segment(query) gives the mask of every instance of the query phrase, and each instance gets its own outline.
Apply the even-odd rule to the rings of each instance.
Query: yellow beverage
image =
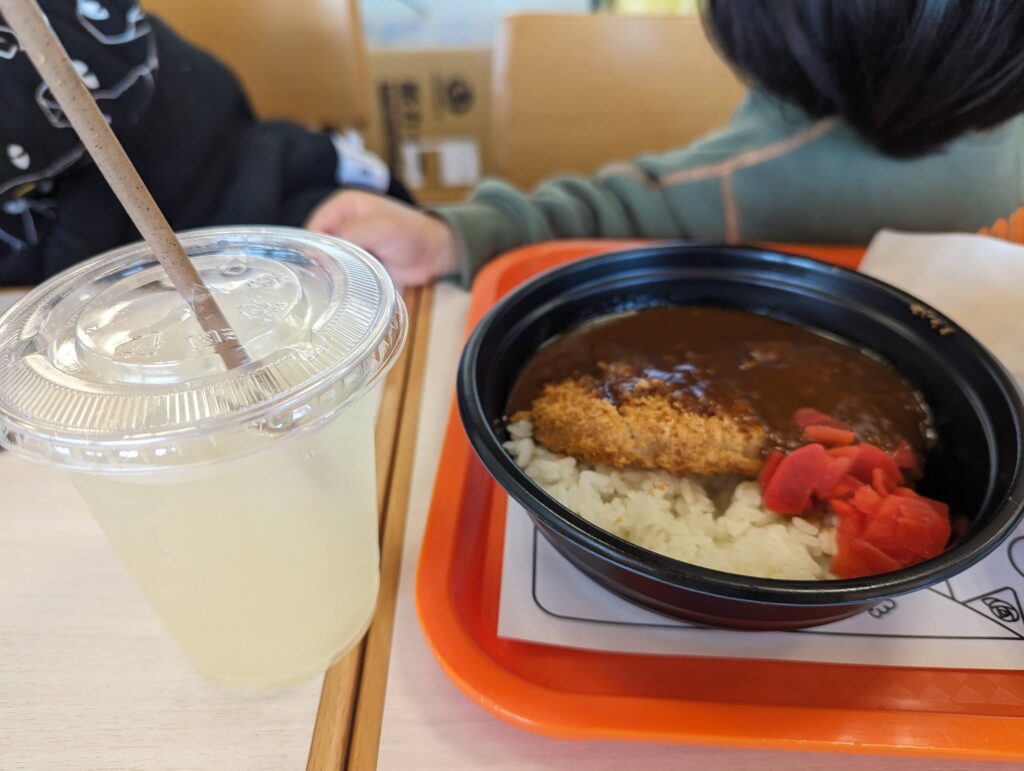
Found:
[[[406,310],[385,270],[370,254],[337,239],[289,228],[247,227],[210,229],[181,234],[181,240],[229,323],[224,329],[204,329],[145,244],[132,245],[86,261],[38,286],[0,319],[0,443],[21,455],[66,471],[146,597],[186,656],[203,672],[220,681],[244,687],[282,686],[320,673],[359,641],[373,617],[379,582],[374,426],[379,385],[405,345]],[[228,367],[216,351],[231,339],[243,345],[247,360]]]
[[[310,436],[291,437],[254,456],[200,472],[181,471],[137,477],[74,474],[73,482],[172,636],[196,666],[213,678],[238,685],[281,686],[323,671],[361,638],[373,615],[377,595],[379,555],[374,461],[373,444],[374,395],[368,394]]]

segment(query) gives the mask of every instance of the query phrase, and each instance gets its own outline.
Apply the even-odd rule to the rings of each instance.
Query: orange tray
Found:
[[[1024,672],[879,667],[699,657],[622,654],[581,650],[497,638],[496,634],[507,497],[475,457],[453,406],[419,562],[416,589],[420,626],[445,671],[472,700],[514,725],[551,736],[570,739],[623,739],[777,749],[912,755],[965,759],[1024,760]],[[575,259],[636,245],[632,242],[550,242],[512,252],[486,267],[474,284],[469,321],[471,329],[496,301],[531,276]],[[788,247],[789,250],[850,267],[859,265],[862,249]]]

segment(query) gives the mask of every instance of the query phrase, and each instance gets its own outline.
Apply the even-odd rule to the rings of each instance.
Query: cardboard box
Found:
[[[370,119],[365,135],[366,147],[386,160],[399,174],[421,203],[433,203],[463,199],[490,169],[490,50],[481,49],[423,50],[387,50],[370,51],[368,59],[370,86]]]

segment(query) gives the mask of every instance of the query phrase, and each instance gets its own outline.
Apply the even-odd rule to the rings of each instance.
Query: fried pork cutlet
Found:
[[[647,469],[663,469],[675,475],[693,474],[704,475],[727,474],[753,476],[760,470],[767,433],[764,425],[749,416],[680,401],[659,383],[642,380],[634,382],[629,394],[610,400],[603,391],[601,383],[590,377],[580,377],[545,385],[540,395],[534,399],[531,410],[513,416],[513,420],[528,418],[532,420],[535,439],[554,452],[569,455],[594,464],[605,464],[619,467],[631,465]]]

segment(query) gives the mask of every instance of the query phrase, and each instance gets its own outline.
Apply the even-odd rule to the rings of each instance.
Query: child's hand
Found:
[[[308,229],[345,239],[371,252],[383,263],[397,284],[407,286],[425,285],[438,277],[458,271],[458,250],[456,238],[449,226],[439,219],[424,214],[396,200],[365,192],[349,190],[339,192],[325,200],[312,214],[306,225]]]

